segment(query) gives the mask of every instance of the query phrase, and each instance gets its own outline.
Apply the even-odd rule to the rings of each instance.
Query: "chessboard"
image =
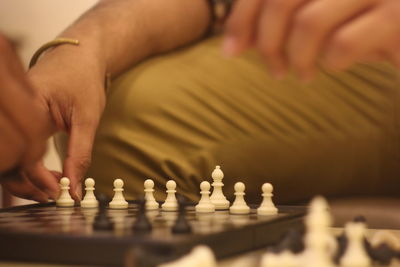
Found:
[[[145,212],[152,226],[152,230],[145,233],[138,233],[133,230],[133,226],[137,218],[139,207],[138,201],[129,201],[128,209],[107,209],[108,216],[113,223],[112,230],[97,230],[92,226],[100,209],[85,209],[79,206],[67,208],[63,207],[57,207],[54,203],[36,204],[14,207],[0,210],[0,259],[4,260],[67,264],[77,264],[111,266],[156,266],[161,263],[173,260],[186,254],[194,247],[200,244],[208,245],[218,258],[222,258],[276,244],[289,229],[299,229],[303,227],[303,218],[307,208],[299,206],[278,206],[279,213],[272,215],[257,215],[256,206],[250,205],[251,210],[250,214],[242,215],[231,215],[228,210],[209,213],[196,213],[193,205],[187,205],[184,214],[185,218],[192,228],[191,233],[177,234],[170,230],[177,220],[178,213],[159,210]]]

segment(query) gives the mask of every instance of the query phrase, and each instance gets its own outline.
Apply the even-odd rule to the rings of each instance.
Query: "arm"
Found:
[[[80,184],[90,164],[92,147],[97,127],[106,102],[104,88],[104,79],[106,72],[115,76],[130,66],[152,55],[164,52],[201,38],[206,32],[211,19],[208,0],[103,0],[87,12],[72,25],[59,35],[63,37],[78,39],[80,46],[62,45],[48,51],[28,73],[29,78],[51,119],[47,122],[47,128],[67,132],[69,136],[67,155],[63,165],[63,173],[57,173],[47,170],[41,161],[24,170],[24,175],[51,198],[57,198],[58,188],[57,180],[62,176],[68,176],[72,182],[70,191],[74,199],[79,200],[81,196],[81,188]],[[24,185],[12,183],[5,185],[13,194],[29,196],[36,195]],[[24,195],[20,192],[25,189]]]
[[[85,53],[85,51],[91,51],[95,53],[100,65],[104,65],[105,71],[114,75],[119,73],[131,65],[151,55],[170,50],[198,39],[204,35],[208,28],[211,17],[207,0],[102,0],[75,23],[63,32],[61,36],[79,39],[82,46],[74,48],[82,50],[78,53]]]

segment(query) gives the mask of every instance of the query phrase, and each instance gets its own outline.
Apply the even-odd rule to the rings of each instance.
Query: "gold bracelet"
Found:
[[[68,44],[78,46],[80,42],[76,39],[64,38],[59,37],[61,38],[57,38],[52,41],[46,43],[39,48],[34,54],[31,59],[29,64],[29,68],[32,68],[37,62],[40,57],[44,52],[50,48],[65,44]],[[111,84],[111,75],[107,73],[106,73],[105,77],[105,81],[104,84],[106,92],[107,92]]]
[[[41,55],[47,50],[52,47],[58,46],[64,44],[79,45],[79,40],[66,38],[57,38],[52,41],[46,43],[39,48],[34,54],[31,59],[29,64],[29,68],[32,68],[36,63]]]

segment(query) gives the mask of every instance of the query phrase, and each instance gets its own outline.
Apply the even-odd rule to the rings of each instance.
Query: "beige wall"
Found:
[[[24,45],[20,55],[26,63],[32,54],[41,44],[54,38],[61,30],[67,26],[97,1],[95,0],[0,0],[0,30],[10,35],[22,39]]]
[[[26,67],[31,56],[40,45],[52,39],[61,31],[77,18],[86,10],[94,4],[98,0],[0,0],[0,31],[13,38],[17,38],[23,43],[19,53]],[[49,150],[45,158],[45,163],[47,167],[56,170],[61,170],[61,165],[52,145],[50,141]],[[18,205],[25,202],[17,201]]]

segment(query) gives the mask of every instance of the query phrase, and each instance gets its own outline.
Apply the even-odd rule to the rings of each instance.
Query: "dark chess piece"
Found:
[[[353,222],[360,222],[365,223],[367,222],[366,218],[362,215],[359,215],[353,218]]]
[[[104,194],[100,194],[97,198],[99,202],[99,207],[98,214],[97,214],[93,223],[93,227],[95,230],[104,231],[108,231],[113,230],[114,226],[114,224],[110,219],[107,214],[107,211],[108,199]]]
[[[333,258],[333,261],[337,264],[338,264],[341,258],[344,254],[347,248],[348,244],[348,240],[346,235],[344,232],[335,239],[337,239],[337,243],[338,245],[336,253]]]
[[[186,211],[186,202],[184,197],[180,195],[178,195],[177,198],[179,206],[179,213],[176,221],[173,227],[172,228],[172,232],[176,234],[180,234],[191,233],[192,231],[191,225],[188,222],[186,218],[185,209]]]
[[[389,265],[393,258],[396,257],[396,251],[391,248],[386,244],[385,243],[381,243],[376,247],[372,247],[371,245],[368,251],[369,256],[375,261],[376,261],[382,265]]]
[[[333,260],[337,265],[340,261],[340,260],[344,254],[348,246],[348,239],[344,231],[343,233],[336,238],[337,240],[338,247],[336,253],[333,258]],[[372,258],[372,247],[367,238],[364,237],[364,247],[369,256]],[[356,216],[353,220],[353,222],[366,223],[366,220],[364,216]]]
[[[146,201],[144,197],[141,197],[139,200],[139,211],[137,215],[137,218],[133,226],[133,230],[136,232],[144,233],[152,230],[152,226],[147,217],[146,212]]]
[[[271,251],[275,253],[279,253],[288,250],[294,253],[299,253],[303,251],[305,247],[304,248],[303,236],[302,232],[296,229],[290,229],[283,237],[279,243],[278,244],[278,245],[272,248]]]

